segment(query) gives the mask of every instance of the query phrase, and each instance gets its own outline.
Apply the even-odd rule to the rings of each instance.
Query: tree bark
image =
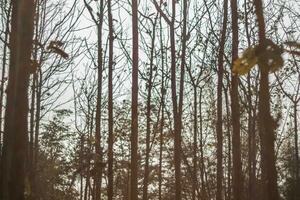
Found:
[[[162,28],[162,24],[161,15],[160,17],[160,38],[161,56],[161,78],[162,76],[161,85],[161,103],[162,107],[161,112],[161,118],[160,131],[160,135],[159,146],[160,144],[159,151],[159,172],[158,176],[159,186],[159,200],[162,200],[162,178],[163,180],[162,171],[162,165],[163,155],[162,157],[163,151],[163,139],[164,121],[165,119],[164,115],[165,103],[165,94],[166,92],[164,74],[165,73],[164,66],[164,56],[163,37],[162,39],[163,33]]]
[[[222,117],[222,97],[223,79],[224,63],[223,59],[224,55],[224,50],[226,34],[227,29],[228,11],[228,0],[224,0],[223,15],[223,22],[221,34],[221,39],[219,48],[218,63],[218,74],[217,95],[217,120],[216,124],[217,144],[217,187],[216,200],[222,200],[223,198],[222,191],[223,169],[223,135],[222,126],[223,122]]]
[[[113,76],[112,78],[113,72],[113,42],[114,38],[113,31],[113,22],[111,6],[111,0],[109,0],[107,6],[108,4],[108,11],[109,31],[109,61],[108,65],[109,69],[108,76],[108,127],[109,131],[108,140],[108,192],[107,190],[108,196],[108,200],[112,200],[113,198],[113,81]]]
[[[2,66],[1,80],[0,89],[0,167],[1,165],[2,154],[3,136],[3,130],[4,116],[3,118],[4,99],[5,85],[6,79],[5,77],[7,73],[6,74],[7,62],[6,62],[8,55],[7,56],[8,45],[9,35],[9,31],[10,25],[9,27],[10,20],[11,6],[11,2],[9,5],[6,22],[5,25],[5,29],[3,49]],[[6,6],[7,2],[4,3],[4,9]],[[0,178],[1,176],[1,171],[0,173]]]
[[[29,79],[30,75],[29,71],[32,46],[34,19],[34,0],[19,0],[21,1],[12,0],[12,7],[11,30],[10,41],[11,53],[10,58],[9,75],[7,91],[7,105],[5,115],[5,119],[3,156],[3,160],[1,168],[2,173],[1,180],[1,199],[12,200],[20,200],[24,199],[25,183],[25,162],[27,154],[28,138],[27,120],[28,114],[28,95]]]
[[[269,80],[268,74],[269,72],[268,65],[267,61],[261,59],[259,63],[260,75],[259,101],[258,113],[259,117],[259,134],[261,138],[261,154],[262,176],[262,189],[261,187],[262,195],[262,199],[267,200],[278,200],[279,196],[277,184],[277,173],[275,163],[275,154],[274,150],[275,134],[274,130],[275,124],[270,112],[270,103]],[[261,0],[254,0],[254,5],[258,23],[259,35],[259,41],[260,49],[265,49],[265,42],[266,38],[265,33],[265,25],[263,13],[263,6]]]
[[[193,140],[193,171],[192,194],[192,200],[194,200],[196,199],[197,175],[197,140],[198,122],[197,117],[198,119],[197,101],[197,88],[195,85],[193,88],[194,94],[193,92],[194,100],[194,115]]]
[[[233,167],[233,176],[232,180],[233,190],[233,200],[242,200],[243,188],[242,172],[241,153],[240,130],[240,107],[239,102],[238,89],[239,79],[237,75],[232,74],[231,85],[231,99],[232,121],[232,145]],[[238,9],[237,0],[231,0],[231,4],[232,16],[231,14],[232,22],[232,65],[238,57]]]
[[[294,133],[295,131],[294,137],[295,155],[295,185],[296,183],[295,189],[296,187],[295,194],[295,199],[299,198],[300,192],[297,188],[299,188],[300,186],[300,181],[299,166],[300,168],[299,161],[299,156],[298,139],[298,127],[297,110],[297,105],[299,101],[299,100],[294,102]]]
[[[96,161],[95,159],[96,167],[96,171],[94,180],[95,184],[95,200],[99,200],[101,199],[102,187],[101,189],[102,183],[102,166],[103,158],[101,144],[101,115],[102,93],[102,70],[103,60],[102,53],[103,55],[102,44],[102,29],[103,25],[104,5],[103,0],[101,0],[100,3],[100,16],[98,25],[97,23],[98,39],[98,47],[97,62],[98,66],[97,71],[97,79],[98,77],[97,84],[97,102],[96,106],[95,131],[95,141]]]
[[[130,169],[131,167],[130,196],[130,200],[138,200],[138,181],[137,183],[138,175],[138,67],[139,51],[138,22],[138,7],[137,0],[132,0],[132,37],[133,35],[132,46],[132,97],[131,124],[131,162]]]
[[[148,89],[147,94],[147,100],[146,127],[146,148],[145,167],[144,171],[143,188],[143,195],[142,200],[147,200],[148,198],[148,185],[149,167],[150,147],[151,119],[151,99],[153,83],[153,71],[155,43],[156,28],[157,16],[154,23],[153,24],[152,32],[151,47],[150,57],[149,76],[147,85]]]

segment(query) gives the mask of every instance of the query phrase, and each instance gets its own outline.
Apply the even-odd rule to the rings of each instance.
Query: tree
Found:
[[[138,184],[137,180],[138,172],[138,79],[139,55],[139,51],[138,22],[138,7],[137,0],[132,0],[132,56],[132,99],[131,106],[132,104],[131,113],[131,119],[132,117],[131,126],[131,158],[130,167],[131,171],[130,178],[130,195],[129,195],[131,200],[138,200]]]
[[[150,144],[151,124],[151,98],[153,86],[153,80],[154,62],[155,41],[156,37],[155,37],[157,22],[158,15],[156,15],[153,23],[152,19],[151,22],[153,25],[151,35],[151,48],[150,57],[149,76],[147,84],[148,89],[147,94],[147,111],[146,115],[147,119],[146,126],[146,147],[145,166],[144,172],[143,189],[143,200],[147,200],[148,198],[148,188],[149,170]]]
[[[225,41],[226,37],[228,13],[228,1],[226,0],[224,1],[223,18],[223,23],[221,35],[221,41],[219,46],[218,65],[218,75],[217,96],[217,120],[216,124],[217,142],[217,186],[216,199],[219,200],[223,199],[222,190],[223,168],[223,138],[222,123],[223,119],[222,112],[222,97],[223,79],[224,61],[223,63],[224,51]]]
[[[258,113],[259,121],[259,133],[261,140],[261,154],[262,176],[262,199],[269,200],[278,200],[279,198],[277,183],[277,173],[275,163],[275,155],[274,148],[275,134],[274,130],[276,125],[271,115],[270,108],[269,76],[268,78],[269,69],[270,71],[268,61],[269,60],[259,59],[260,78],[259,99]],[[256,0],[252,3],[254,3],[258,23],[259,37],[259,48],[263,49],[267,49],[265,30],[265,25],[263,12],[262,1],[260,0]]]
[[[108,200],[112,200],[113,198],[113,139],[113,109],[113,84],[112,80],[113,72],[113,64],[114,66],[113,59],[113,40],[114,40],[112,11],[111,4],[111,0],[109,0],[108,3],[108,12],[109,32],[109,61],[108,65],[109,69],[108,80],[108,126],[109,130],[108,135],[108,183]]]
[[[243,188],[242,172],[241,153],[240,130],[240,109],[238,91],[239,79],[237,75],[233,73],[231,81],[231,94],[232,128],[232,144],[233,166],[233,200],[242,200]],[[237,0],[231,0],[231,10],[232,16],[231,14],[232,22],[232,64],[238,57],[238,15]]]
[[[5,113],[5,122],[3,151],[1,171],[1,199],[13,200],[16,199],[24,199],[25,185],[25,162],[27,150],[27,137],[28,95],[28,91],[30,72],[32,43],[33,35],[33,28],[35,5],[33,0],[27,1],[12,1],[12,14],[11,23],[10,46],[11,53],[10,57],[9,76],[7,89],[8,93],[7,98],[7,107]]]

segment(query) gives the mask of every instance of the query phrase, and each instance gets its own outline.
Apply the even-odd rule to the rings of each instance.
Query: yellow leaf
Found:
[[[290,47],[294,47],[295,48],[300,49],[300,43],[299,43],[295,41],[288,41],[283,44],[285,44]]]
[[[255,52],[255,47],[250,47],[246,49],[242,55],[242,57],[234,61],[232,69],[233,74],[242,75],[247,74],[251,69],[252,68],[257,64],[257,58]]]

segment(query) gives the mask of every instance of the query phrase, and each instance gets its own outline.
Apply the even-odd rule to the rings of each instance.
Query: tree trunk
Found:
[[[28,108],[28,93],[29,79],[30,75],[29,71],[32,46],[34,14],[34,0],[20,1],[12,0],[12,11],[11,26],[10,45],[11,51],[10,60],[9,75],[7,91],[7,104],[5,116],[4,140],[3,155],[1,183],[1,199],[12,200],[20,200],[24,199],[25,183],[25,162],[27,154],[28,132],[27,126]]]
[[[269,81],[268,72],[269,74],[268,65],[267,61],[260,60],[263,61],[259,63],[260,75],[259,101],[259,134],[261,138],[261,153],[262,175],[262,188],[261,188],[263,200],[279,200],[279,196],[277,184],[277,173],[275,163],[275,154],[274,150],[275,132],[274,133],[275,123],[270,112],[270,102]],[[266,38],[265,33],[265,25],[263,13],[262,0],[254,0],[254,5],[258,23],[259,33],[259,43],[261,49],[265,49],[265,42]]]
[[[200,151],[200,170],[201,188],[201,192],[203,199],[204,200],[208,199],[207,198],[206,184],[204,184],[208,182],[206,181],[205,180],[205,166],[203,144],[204,144],[203,139],[203,124],[202,107],[202,88],[200,88],[199,97],[199,122],[200,134],[199,132],[200,137],[200,141],[199,145]]]
[[[194,200],[196,199],[197,175],[197,138],[198,124],[197,117],[198,119],[197,104],[197,88],[198,87],[194,86],[194,119],[193,142],[193,171],[192,194],[192,200]]]
[[[223,59],[224,55],[224,50],[226,34],[227,29],[228,7],[228,0],[225,0],[224,3],[223,25],[221,33],[221,40],[219,48],[218,63],[218,75],[217,96],[217,120],[216,124],[217,144],[217,187],[216,200],[222,200],[223,198],[222,191],[223,169],[223,145],[222,116],[222,96],[223,80],[223,76],[224,66],[223,68],[224,63]]]
[[[300,168],[299,161],[298,138],[298,127],[297,110],[297,105],[299,101],[299,100],[294,102],[294,129],[295,133],[294,137],[295,153],[295,185],[296,183],[295,189],[296,187],[295,194],[295,199],[299,198],[300,192],[297,188],[299,188],[300,186],[300,181],[299,166]]]
[[[3,48],[2,67],[1,79],[0,88],[0,167],[1,165],[2,150],[3,140],[3,129],[4,117],[3,119],[4,98],[5,84],[6,80],[5,76],[7,75],[6,71],[7,65],[7,52],[8,48],[9,32],[9,28],[11,8],[11,2],[9,5],[7,17],[5,25],[5,31]],[[6,2],[4,5],[4,9],[6,6]],[[1,176],[1,171],[0,173],[0,178]]]
[[[232,157],[231,153],[232,153],[231,132],[230,115],[230,107],[229,103],[228,92],[229,86],[227,86],[224,93],[225,95],[226,113],[227,117],[226,118],[227,122],[226,120],[227,134],[226,132],[227,140],[228,149],[227,152],[228,158],[227,175],[227,190],[226,195],[228,200],[231,200],[232,198],[232,188],[231,183],[232,173]]]
[[[103,158],[101,144],[101,115],[102,93],[102,70],[103,60],[102,53],[103,55],[102,48],[102,33],[103,19],[104,11],[103,0],[101,0],[100,3],[100,17],[98,25],[97,23],[98,37],[98,45],[97,64],[98,64],[97,73],[98,82],[97,89],[97,103],[96,108],[95,129],[95,141],[96,161],[95,159],[96,167],[96,171],[94,180],[95,186],[95,200],[99,200],[101,199],[101,195],[102,189],[101,190],[102,182],[102,166]]]
[[[248,187],[248,192],[249,200],[255,200],[256,198],[256,147],[256,135],[255,131],[256,123],[255,118],[256,120],[255,113],[255,109],[253,105],[251,94],[251,88],[250,75],[248,75],[247,80],[248,89],[248,93],[247,97],[249,106],[248,107],[248,158],[248,172],[249,176]]]
[[[137,200],[138,198],[138,181],[137,183],[138,175],[138,64],[139,56],[138,51],[139,53],[138,24],[138,7],[137,0],[132,0],[132,34],[133,38],[132,43],[132,95],[132,108],[131,112],[132,117],[131,122],[131,163],[130,167],[131,169],[130,196],[130,200]]]
[[[113,42],[114,38],[113,31],[113,22],[111,6],[111,0],[109,0],[108,3],[108,11],[109,31],[109,61],[108,65],[109,69],[108,76],[108,130],[108,160],[108,192],[107,190],[108,196],[108,200],[112,200],[113,198],[113,81],[112,83],[113,77],[112,78],[113,72]]]
[[[231,99],[232,121],[232,145],[233,167],[233,176],[232,180],[233,190],[233,200],[242,200],[243,187],[242,172],[241,153],[240,130],[240,109],[238,92],[238,88],[239,80],[237,75],[232,74],[231,87]],[[238,15],[237,0],[231,0],[231,4],[232,16],[231,14],[232,22],[232,64],[238,57]]]
[[[164,74],[164,54],[162,32],[162,24],[161,15],[160,18],[160,38],[161,56],[161,74],[162,78],[161,85],[161,102],[162,106],[161,113],[160,135],[160,139],[159,146],[160,144],[159,151],[159,173],[158,177],[159,185],[159,200],[162,200],[162,178],[163,180],[162,171],[162,162],[163,156],[162,158],[163,150],[163,139],[164,121],[164,117],[165,99],[165,95],[166,91],[164,83],[165,83]]]
[[[147,94],[147,100],[146,127],[146,148],[145,167],[144,171],[143,190],[143,195],[142,200],[147,200],[148,198],[148,185],[149,167],[150,147],[150,137],[151,129],[150,131],[151,125],[151,98],[153,83],[153,63],[154,59],[155,41],[156,28],[157,16],[153,25],[152,34],[151,44],[150,61],[149,77],[147,85],[148,89]]]

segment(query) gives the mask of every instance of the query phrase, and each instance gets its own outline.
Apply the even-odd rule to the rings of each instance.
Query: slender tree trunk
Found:
[[[163,143],[163,139],[164,121],[164,90],[165,90],[164,87],[163,82],[165,81],[162,81],[162,96],[161,100],[162,104],[161,118],[160,131],[160,138],[159,142],[160,146],[159,157],[159,174],[158,178],[159,184],[159,192],[158,197],[159,195],[159,200],[162,200],[162,182],[163,178],[162,173],[162,165]]]
[[[95,200],[99,200],[101,199],[101,195],[102,189],[101,190],[102,182],[102,166],[103,158],[101,144],[101,115],[102,93],[102,72],[103,58],[102,53],[103,55],[102,44],[102,33],[103,19],[104,11],[103,0],[101,0],[100,3],[100,17],[98,25],[97,23],[98,37],[98,53],[97,62],[98,66],[97,73],[98,82],[97,89],[97,103],[96,108],[95,129],[96,127],[95,134],[95,141],[96,161],[95,159],[96,167],[96,171],[94,180],[95,186]]]
[[[91,107],[90,105],[91,101],[88,97],[87,102],[88,100],[87,116],[86,114],[87,120],[87,129],[88,133],[87,140],[88,149],[87,153],[87,158],[86,175],[84,195],[84,200],[88,200],[90,195],[89,194],[90,188],[89,190],[90,185],[91,173],[91,164],[92,146],[92,141],[93,123],[93,110],[92,112]]]
[[[298,138],[298,127],[297,110],[297,105],[299,101],[299,100],[294,102],[294,129],[295,133],[294,137],[295,153],[295,181],[296,187],[294,188],[299,188],[300,186],[300,181],[299,166],[300,168],[299,161]],[[300,193],[298,189],[296,189],[295,192],[295,199],[297,199],[299,197]]]
[[[34,163],[34,128],[35,122],[34,124],[35,116],[35,106],[36,88],[36,73],[34,73],[32,81],[31,90],[31,96],[30,115],[30,126],[29,130],[30,134],[29,141],[29,150],[27,168],[28,172],[28,176],[30,185],[30,189],[32,190],[34,186],[34,174],[37,172],[35,172],[33,167]],[[31,192],[30,195],[29,199],[34,199],[34,192]]]
[[[203,124],[202,107],[202,88],[200,88],[199,95],[199,122],[200,134],[199,132],[200,140],[199,146],[200,150],[200,170],[201,188],[201,192],[203,199],[204,200],[208,199],[207,198],[207,194],[206,185],[207,181],[205,179],[205,166],[203,144],[204,144],[203,139]]]
[[[227,122],[226,120],[227,134],[226,132],[227,139],[228,151],[227,149],[228,158],[227,175],[227,199],[230,200],[232,199],[232,193],[231,178],[232,172],[231,174],[232,166],[232,157],[231,152],[232,154],[231,148],[232,150],[231,135],[231,131],[230,114],[230,109],[228,93],[229,86],[227,86],[224,93],[225,98],[226,112],[227,117],[226,118]]]
[[[232,140],[233,146],[232,144],[233,166],[233,200],[242,200],[243,187],[242,172],[241,153],[240,130],[240,109],[238,93],[238,88],[239,80],[237,75],[232,75],[231,86],[231,99],[232,121],[232,126],[233,130],[232,135]],[[231,0],[231,4],[232,16],[231,14],[232,22],[232,64],[238,57],[238,21],[237,0]]]
[[[247,88],[248,92],[247,97],[248,105],[248,155],[249,153],[248,160],[248,166],[249,170],[248,172],[249,176],[248,187],[248,199],[251,200],[255,200],[256,198],[256,145],[256,135],[255,130],[256,124],[256,120],[255,114],[256,110],[253,105],[251,87],[251,77],[250,72],[247,77]],[[245,23],[245,28],[248,46],[249,48],[251,45],[250,35],[249,28],[248,15],[247,4],[247,0],[244,0]]]
[[[193,173],[192,194],[192,199],[194,200],[196,199],[197,175],[197,140],[198,122],[197,117],[198,119],[197,100],[197,88],[198,87],[194,86],[194,119],[193,142]]]
[[[108,4],[108,11],[109,31],[109,62],[108,83],[108,127],[109,131],[108,140],[108,192],[107,190],[108,196],[108,200],[112,200],[113,198],[113,81],[113,76],[112,78],[113,72],[113,42],[114,38],[113,31],[113,22],[111,6],[111,0],[109,0],[107,6]]]
[[[184,17],[183,22],[182,45],[181,64],[180,69],[179,98],[179,102],[177,103],[178,97],[177,99],[177,94],[176,83],[177,85],[176,76],[176,55],[175,32],[175,24],[176,10],[176,6],[177,0],[172,0],[171,9],[172,10],[171,19],[169,19],[162,11],[156,1],[153,2],[155,6],[165,20],[169,27],[170,41],[171,63],[171,94],[173,114],[174,144],[174,154],[175,176],[175,187],[174,200],[181,200],[181,154],[182,150],[181,143],[181,134],[182,124],[181,120],[182,112],[184,80],[185,63],[186,39],[186,23],[187,3],[188,2],[184,1],[183,15]]]
[[[32,46],[34,14],[34,0],[22,0],[20,1],[12,0],[12,11],[11,26],[10,45],[11,50],[10,59],[10,65],[7,92],[7,104],[5,116],[5,129],[3,155],[2,169],[0,198],[7,200],[20,200],[24,199],[25,181],[25,162],[27,154],[28,132],[27,126],[28,108],[28,93],[29,79],[30,75],[29,70]]]
[[[260,74],[259,103],[258,111],[259,109],[259,134],[261,138],[261,153],[262,175],[262,199],[267,200],[278,200],[279,196],[277,184],[277,173],[275,163],[275,154],[274,150],[275,132],[274,133],[275,123],[270,112],[270,103],[269,80],[268,74],[269,72],[268,65],[267,61],[261,59],[259,64]],[[265,25],[263,13],[263,6],[261,0],[254,0],[254,5],[258,23],[259,33],[259,43],[261,49],[265,49],[265,42],[266,38],[265,33]]]
[[[36,90],[36,104],[35,121],[34,146],[34,156],[33,161],[34,159],[34,166],[33,166],[36,170],[38,160],[39,136],[39,132],[41,113],[40,114],[41,108],[41,103],[42,85],[42,73],[40,69],[38,72],[38,74],[39,74],[36,80],[36,85],[38,86]]]
[[[165,86],[164,71],[164,50],[163,43],[162,24],[161,15],[160,17],[160,38],[161,56],[161,75],[162,79],[161,84],[161,101],[162,105],[161,114],[160,135],[160,139],[159,162],[159,173],[158,177],[159,185],[159,200],[162,200],[162,178],[163,180],[162,171],[162,162],[163,156],[162,158],[163,150],[163,139],[164,121],[164,117],[165,99],[165,95],[166,91]]]
[[[248,169],[249,178],[248,185],[248,192],[249,200],[255,200],[256,198],[256,148],[256,138],[255,129],[256,125],[255,120],[255,110],[253,106],[253,102],[251,96],[251,89],[250,74],[247,78],[248,90],[248,105],[249,103],[248,112],[248,162]]]
[[[223,80],[224,66],[223,68],[224,63],[223,59],[224,55],[224,50],[226,34],[227,29],[228,9],[228,0],[225,0],[224,3],[223,25],[221,33],[221,40],[219,48],[218,63],[218,75],[217,96],[217,120],[216,124],[217,142],[217,187],[216,200],[222,200],[223,198],[222,192],[223,168],[223,136],[222,123],[223,125],[222,118],[222,96]]]
[[[143,200],[147,200],[148,198],[148,185],[149,167],[150,147],[150,137],[151,129],[150,131],[151,125],[151,98],[153,83],[153,65],[154,59],[155,41],[157,16],[153,25],[152,34],[151,44],[150,61],[149,77],[147,85],[148,89],[147,94],[147,100],[146,127],[146,148],[145,167],[144,171],[143,188]]]
[[[130,200],[138,200],[138,180],[137,182],[138,176],[138,69],[139,51],[138,22],[138,4],[137,0],[132,0],[132,34],[133,38],[132,43],[132,97],[131,125],[131,162],[130,169],[131,167],[130,196]]]
[[[83,159],[83,155],[84,141],[84,137],[82,134],[80,137],[80,159],[79,163],[80,161],[80,167],[79,165],[80,169],[80,192],[79,190],[80,194],[80,200],[83,200],[83,161],[82,163]]]
[[[39,176],[36,175],[37,171],[38,160],[39,146],[39,137],[40,123],[40,119],[41,103],[42,83],[42,74],[41,69],[38,69],[38,72],[36,72],[36,78],[33,80],[37,83],[34,84],[37,86],[35,90],[36,100],[36,104],[35,115],[34,120],[35,118],[34,131],[34,143],[33,161],[32,170],[34,173],[33,172],[32,182],[33,180],[32,187],[32,193],[34,194],[34,198],[37,199],[39,199],[39,192],[37,192],[37,188],[39,180]]]
[[[254,194],[252,194],[253,187],[254,183],[252,177],[253,179],[252,172],[252,152],[253,154],[252,147],[252,142],[254,132],[252,132],[252,125],[253,121],[252,114],[252,106],[251,89],[250,74],[248,74],[247,79],[247,83],[248,91],[247,98],[248,104],[249,104],[247,109],[248,109],[247,113],[248,117],[248,125],[247,123],[248,129],[248,179],[249,177],[248,184],[248,199],[250,200]]]
[[[179,101],[177,105],[176,74],[176,56],[175,33],[175,27],[176,5],[176,1],[174,0],[172,2],[172,16],[170,24],[170,30],[171,52],[171,77],[172,99],[173,108],[174,126],[174,152],[175,174],[175,200],[181,200],[182,196],[181,175],[181,154],[182,150],[181,143],[182,117],[183,94],[184,84],[185,61],[186,51],[186,32],[187,26],[186,28],[187,3],[185,0],[183,3],[183,18],[182,43],[181,65],[180,68]]]
[[[181,200],[182,196],[181,179],[181,153],[182,149],[181,144],[182,121],[183,101],[184,85],[185,69],[186,63],[186,59],[187,37],[187,26],[188,6],[187,1],[183,1],[183,20],[182,39],[181,44],[182,42],[181,64],[180,68],[179,97],[179,101],[177,121],[178,126],[177,129],[177,134],[175,130],[175,184],[176,196],[175,196],[177,200]],[[174,21],[172,22],[173,26],[175,24],[175,15],[174,15],[172,18]],[[173,1],[174,13],[175,14],[175,7],[175,1]],[[175,31],[174,27],[172,32]],[[176,66],[176,63],[173,64]],[[174,49],[175,51],[175,47],[174,45]]]
[[[36,118],[36,114],[35,110],[36,106],[36,102],[38,78],[38,71],[33,72],[32,81],[31,92],[32,92],[31,96],[30,117],[30,138],[29,143],[30,141],[29,154],[29,163],[28,167],[30,188],[31,192],[29,198],[34,200],[37,199],[37,189],[36,176],[37,170],[36,172],[35,158],[36,158],[34,154],[35,152],[34,140],[35,141],[34,135],[36,126],[35,121],[37,120]],[[35,37],[34,40],[38,42],[39,21],[40,10],[39,9],[39,0],[35,0],[35,9],[36,7],[35,14],[35,25],[34,29],[35,33]],[[36,63],[37,61],[37,54],[38,48],[36,44],[35,44],[33,48],[33,59]]]
[[[10,17],[11,9],[11,2],[9,5],[7,17],[5,27],[4,41],[3,48],[2,67],[1,77],[0,90],[0,165],[1,167],[2,148],[3,140],[2,142],[3,136],[3,126],[4,120],[3,116],[4,100],[4,95],[6,78],[4,77],[8,74],[6,74],[7,62],[7,52],[8,48],[9,30]],[[4,3],[4,9],[7,3],[7,2]]]

